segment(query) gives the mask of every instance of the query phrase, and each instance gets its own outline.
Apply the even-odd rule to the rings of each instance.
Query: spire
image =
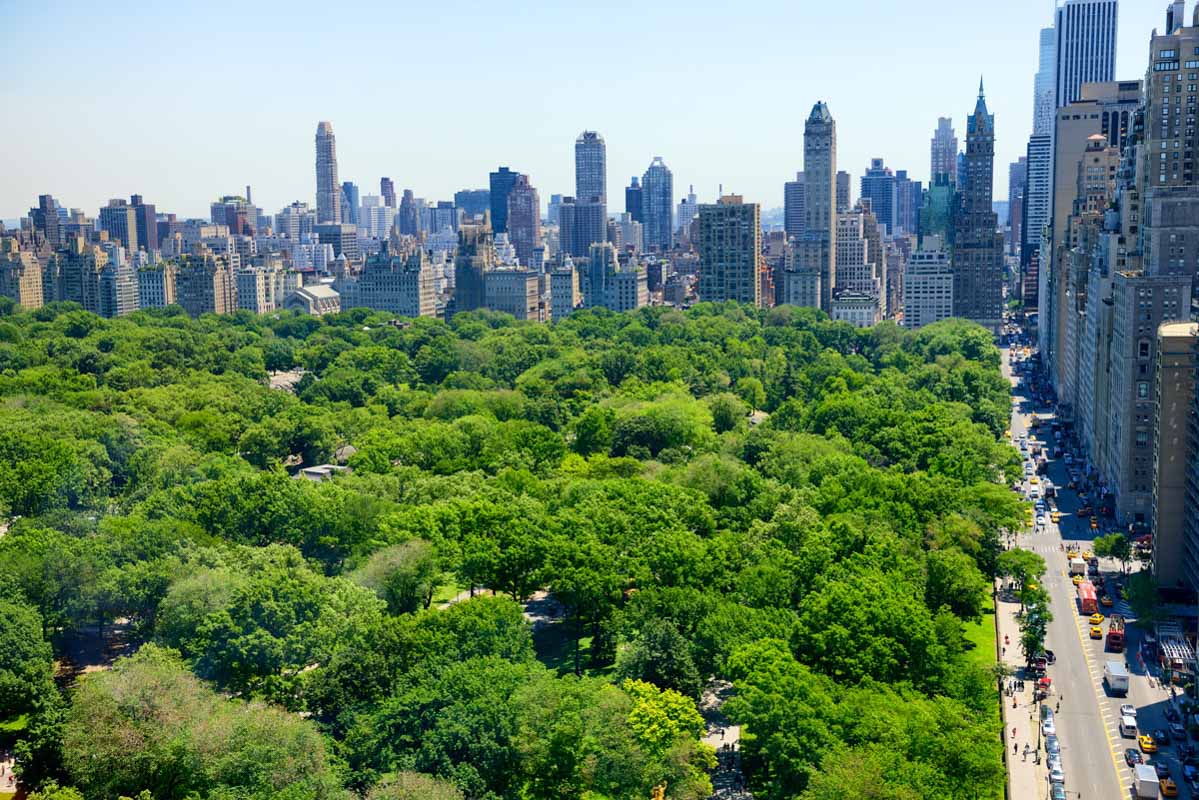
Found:
[[[980,73],[979,95],[979,99],[983,99],[985,95],[983,77]]]
[[[983,78],[980,74],[980,79],[979,92],[975,109],[975,114],[988,114],[988,112],[985,100],[985,95],[983,82]]]

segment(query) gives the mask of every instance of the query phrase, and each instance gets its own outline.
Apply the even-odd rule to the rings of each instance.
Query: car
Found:
[[[1169,725],[1169,731],[1172,736],[1181,742],[1186,742],[1186,728],[1179,722],[1171,722]]]
[[[1056,735],[1056,727],[1054,718],[1051,716],[1042,720],[1041,727],[1042,736],[1047,736]]]
[[[1067,800],[1067,796],[1064,789],[1064,786],[1060,784],[1051,784],[1050,800]]]
[[[1098,612],[1094,612],[1089,618],[1090,625],[1100,625],[1104,620],[1104,615]]]
[[[1170,777],[1166,777],[1160,779],[1159,787],[1162,797],[1178,797],[1178,789],[1176,784]]]
[[[1100,604],[1105,607],[1112,607],[1114,604],[1114,600],[1110,595],[1104,594],[1100,600]]]
[[[1092,508],[1088,506],[1081,506],[1076,512],[1077,517],[1089,517],[1092,513]]]
[[[1119,711],[1121,717],[1130,716],[1135,718],[1137,714],[1137,709],[1135,705],[1125,703],[1121,705]]]
[[[1064,784],[1065,780],[1064,772],[1059,761],[1055,761],[1049,768],[1048,778],[1051,784]]]
[[[1103,639],[1104,635],[1103,632],[1102,627],[1098,625],[1090,626],[1090,631],[1089,635],[1091,639]]]
[[[1059,511],[1055,510],[1051,513],[1050,518],[1053,523],[1059,523],[1061,518],[1061,514]]]
[[[1097,520],[1096,522],[1093,518],[1091,522],[1090,521],[1090,526],[1091,530],[1097,530],[1099,526],[1098,525]]]
[[[1148,734],[1142,734],[1137,739],[1139,746],[1144,753],[1153,753],[1157,752],[1158,747],[1152,735]]]
[[[1042,527],[1046,524],[1046,519],[1044,515],[1038,515],[1036,518],[1036,522],[1037,526]]]
[[[1140,752],[1132,748],[1127,748],[1124,753],[1125,760],[1128,766],[1132,768],[1139,764],[1143,763],[1143,758]]]
[[[1067,484],[1067,488],[1071,490],[1075,490],[1077,487],[1076,483],[1073,479]]]
[[[1091,551],[1087,550],[1083,551],[1082,558],[1088,562],[1095,556]]]
[[[1054,718],[1054,710],[1050,706],[1042,704],[1039,708],[1040,718],[1042,721]]]
[[[1151,734],[1156,744],[1161,745],[1170,745],[1170,738],[1167,732],[1163,729],[1155,729]]]
[[[1154,768],[1159,778],[1165,778],[1170,777],[1170,770],[1167,762],[1160,760],[1155,760],[1152,765]]]
[[[1083,576],[1079,575],[1073,575],[1072,581],[1075,586],[1079,586],[1083,580]]]
[[[1171,722],[1180,722],[1180,716],[1178,711],[1173,704],[1167,703],[1163,711],[1165,718]]]
[[[1032,485],[1036,485],[1040,483],[1039,479],[1036,475],[1032,475],[1029,479],[1029,481]]]

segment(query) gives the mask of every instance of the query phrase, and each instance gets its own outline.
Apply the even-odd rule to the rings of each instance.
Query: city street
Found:
[[[1102,663],[1094,658],[1083,635],[1073,585],[1067,574],[1066,558],[1058,526],[1049,522],[1044,533],[1022,532],[1018,538],[1018,545],[1042,555],[1048,565],[1044,586],[1050,595],[1053,616],[1045,646],[1056,654],[1056,663],[1048,669],[1054,687],[1048,702],[1054,706],[1061,703],[1056,720],[1066,781],[1067,797],[1098,798],[1129,797],[1130,772],[1123,763],[1118,741],[1112,740],[1103,710],[1108,705],[1100,687]],[[1013,383],[1014,404],[1010,427],[1014,443],[1023,435],[1029,435],[1024,407],[1028,401],[1008,364],[1007,349],[1003,349],[1004,373]],[[1064,464],[1051,463],[1049,477],[1063,488],[1068,480]],[[1077,508],[1077,498],[1062,492],[1058,497],[1063,514]],[[1048,797],[1048,779],[1043,755],[1040,768],[1039,797]],[[1076,518],[1062,516],[1062,524],[1068,528]]]
[[[1080,551],[1090,550],[1093,539],[1110,531],[1091,529],[1089,517],[1075,514],[1083,502],[1075,491],[1069,489],[1070,469],[1062,459],[1052,459],[1053,436],[1048,429],[1053,415],[1048,407],[1035,407],[1013,374],[1004,348],[1004,372],[1013,383],[1014,402],[1010,426],[1013,444],[1022,436],[1048,444],[1048,477],[1056,488],[1056,497],[1050,505],[1062,512],[1059,524],[1047,518],[1043,532],[1022,531],[1016,543],[1044,557],[1048,568],[1044,581],[1054,618],[1048,629],[1046,647],[1056,654],[1056,663],[1048,669],[1054,685],[1048,704],[1061,707],[1055,718],[1061,746],[1067,798],[1132,798],[1132,771],[1124,761],[1125,748],[1138,749],[1136,739],[1121,737],[1118,725],[1121,704],[1136,705],[1138,726],[1143,733],[1168,728],[1165,710],[1171,696],[1151,675],[1137,656],[1143,633],[1134,623],[1126,628],[1127,644],[1124,653],[1105,652],[1104,641],[1089,639],[1089,622],[1078,612],[1077,591],[1068,573],[1066,550],[1075,543]],[[1106,660],[1126,661],[1131,680],[1127,697],[1109,696],[1103,682],[1103,667]],[[1179,797],[1192,797],[1184,781],[1175,746],[1162,746],[1157,754],[1144,756],[1147,763],[1166,762],[1179,786]],[[1121,574],[1121,565],[1116,560],[1102,559],[1100,565],[1099,593]],[[1105,617],[1120,613],[1132,624],[1134,617],[1128,604],[1113,594],[1114,606],[1101,609]],[[1037,433],[1028,431],[1028,415],[1034,410],[1045,423]],[[1039,798],[1047,796],[1047,777],[1042,757]]]

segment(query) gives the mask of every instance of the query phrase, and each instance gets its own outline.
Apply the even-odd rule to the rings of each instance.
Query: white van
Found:
[[[1121,717],[1119,725],[1119,731],[1122,737],[1129,738],[1137,738],[1137,723],[1135,718],[1131,716],[1126,715]]]

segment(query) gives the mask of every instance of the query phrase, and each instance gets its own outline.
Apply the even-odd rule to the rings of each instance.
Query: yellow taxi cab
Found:
[[[1090,626],[1090,632],[1089,634],[1091,639],[1103,639],[1103,634],[1102,627],[1097,625]]]
[[[1104,620],[1104,615],[1098,612],[1096,612],[1089,616],[1089,621],[1091,625],[1100,625]]]
[[[1079,551],[1072,547],[1067,550],[1067,555],[1068,559],[1073,559],[1078,557]]]
[[[1138,742],[1142,752],[1148,753],[1152,753],[1156,752],[1158,748],[1152,736],[1148,734],[1143,734],[1138,737]]]
[[[1100,604],[1105,607],[1111,607],[1114,605],[1114,601],[1112,597],[1105,594],[1100,598]]]
[[[1060,522],[1061,517],[1061,513],[1056,510],[1051,512],[1050,517],[1052,522],[1056,524]]]
[[[1088,562],[1093,557],[1093,553],[1088,550],[1082,553],[1082,558]]]
[[[1178,797],[1178,790],[1177,785],[1169,776],[1161,779],[1159,788],[1163,797]]]
[[[1040,483],[1039,479],[1036,475],[1032,475],[1029,480],[1030,484],[1035,485],[1039,484]]]
[[[1072,579],[1073,585],[1077,586],[1081,584],[1084,578],[1080,575],[1074,575]]]
[[[1094,519],[1092,519],[1090,523],[1090,527],[1093,531],[1098,529],[1098,522]]]

